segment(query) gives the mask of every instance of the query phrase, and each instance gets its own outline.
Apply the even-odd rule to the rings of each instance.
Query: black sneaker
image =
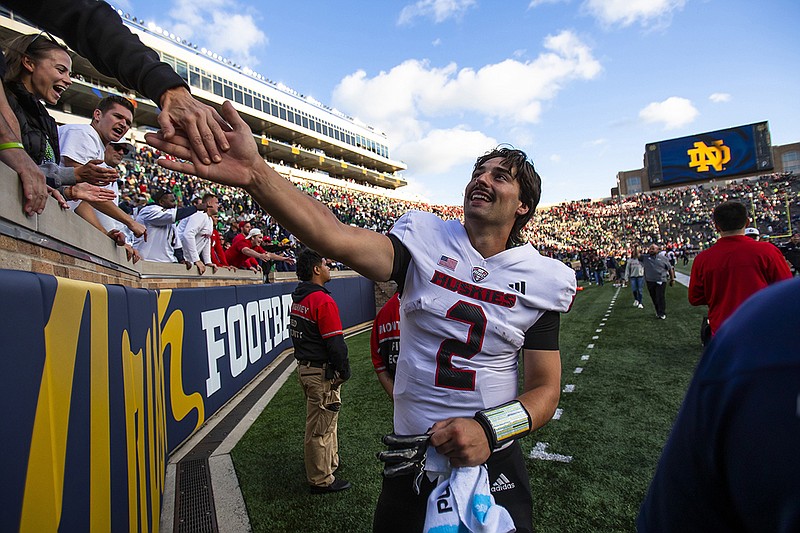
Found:
[[[341,479],[335,479],[330,485],[326,486],[310,486],[310,492],[313,494],[322,494],[336,492],[346,490],[352,487],[351,483],[345,480]]]

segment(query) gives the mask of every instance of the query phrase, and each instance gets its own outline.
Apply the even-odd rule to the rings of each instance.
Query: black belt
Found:
[[[299,365],[316,368],[324,368],[328,364],[325,362],[320,361],[302,360],[297,360],[297,364]]]

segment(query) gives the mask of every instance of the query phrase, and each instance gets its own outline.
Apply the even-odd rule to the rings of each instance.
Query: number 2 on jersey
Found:
[[[475,390],[475,371],[454,368],[452,362],[454,356],[466,359],[470,359],[481,350],[486,328],[487,320],[483,310],[480,306],[460,300],[447,311],[446,318],[470,325],[466,342],[454,339],[447,339],[442,342],[437,353],[436,386],[446,388],[461,390]]]

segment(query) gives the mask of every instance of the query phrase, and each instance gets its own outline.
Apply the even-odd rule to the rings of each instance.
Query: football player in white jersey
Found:
[[[386,443],[401,449],[406,441],[428,444],[427,477],[410,473],[385,479],[375,516],[374,531],[422,531],[427,497],[446,468],[487,464],[493,497],[510,512],[518,531],[532,531],[532,505],[528,477],[518,439],[550,421],[559,401],[561,368],[558,335],[559,312],[567,312],[575,292],[575,274],[563,264],[541,256],[530,244],[522,242],[521,230],[530,219],[540,198],[540,179],[523,151],[499,148],[478,159],[464,193],[464,225],[457,221],[446,222],[427,213],[411,212],[400,218],[388,236],[343,224],[325,206],[300,191],[260,158],[249,127],[227,101],[221,111],[234,130],[226,134],[231,146],[220,163],[201,165],[171,160],[158,161],[164,168],[196,175],[226,185],[243,187],[281,225],[323,256],[335,258],[374,281],[396,280],[402,289],[400,353],[395,384],[395,434],[425,434],[418,439],[389,438]],[[147,134],[148,143],[183,160],[198,160],[185,136],[167,141],[157,134]],[[523,391],[517,391],[518,352],[523,352]],[[406,473],[409,465],[401,461],[386,468],[385,473]],[[421,457],[412,448],[384,458]],[[422,494],[415,494],[414,481],[422,486]]]

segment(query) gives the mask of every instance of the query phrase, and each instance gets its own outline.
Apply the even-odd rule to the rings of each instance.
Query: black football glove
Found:
[[[384,463],[383,476],[389,478],[409,474],[414,474],[413,487],[415,494],[419,495],[422,478],[424,471],[428,443],[430,435],[426,434],[418,435],[397,435],[393,433],[383,437],[383,442],[390,449],[378,452],[377,458]]]

